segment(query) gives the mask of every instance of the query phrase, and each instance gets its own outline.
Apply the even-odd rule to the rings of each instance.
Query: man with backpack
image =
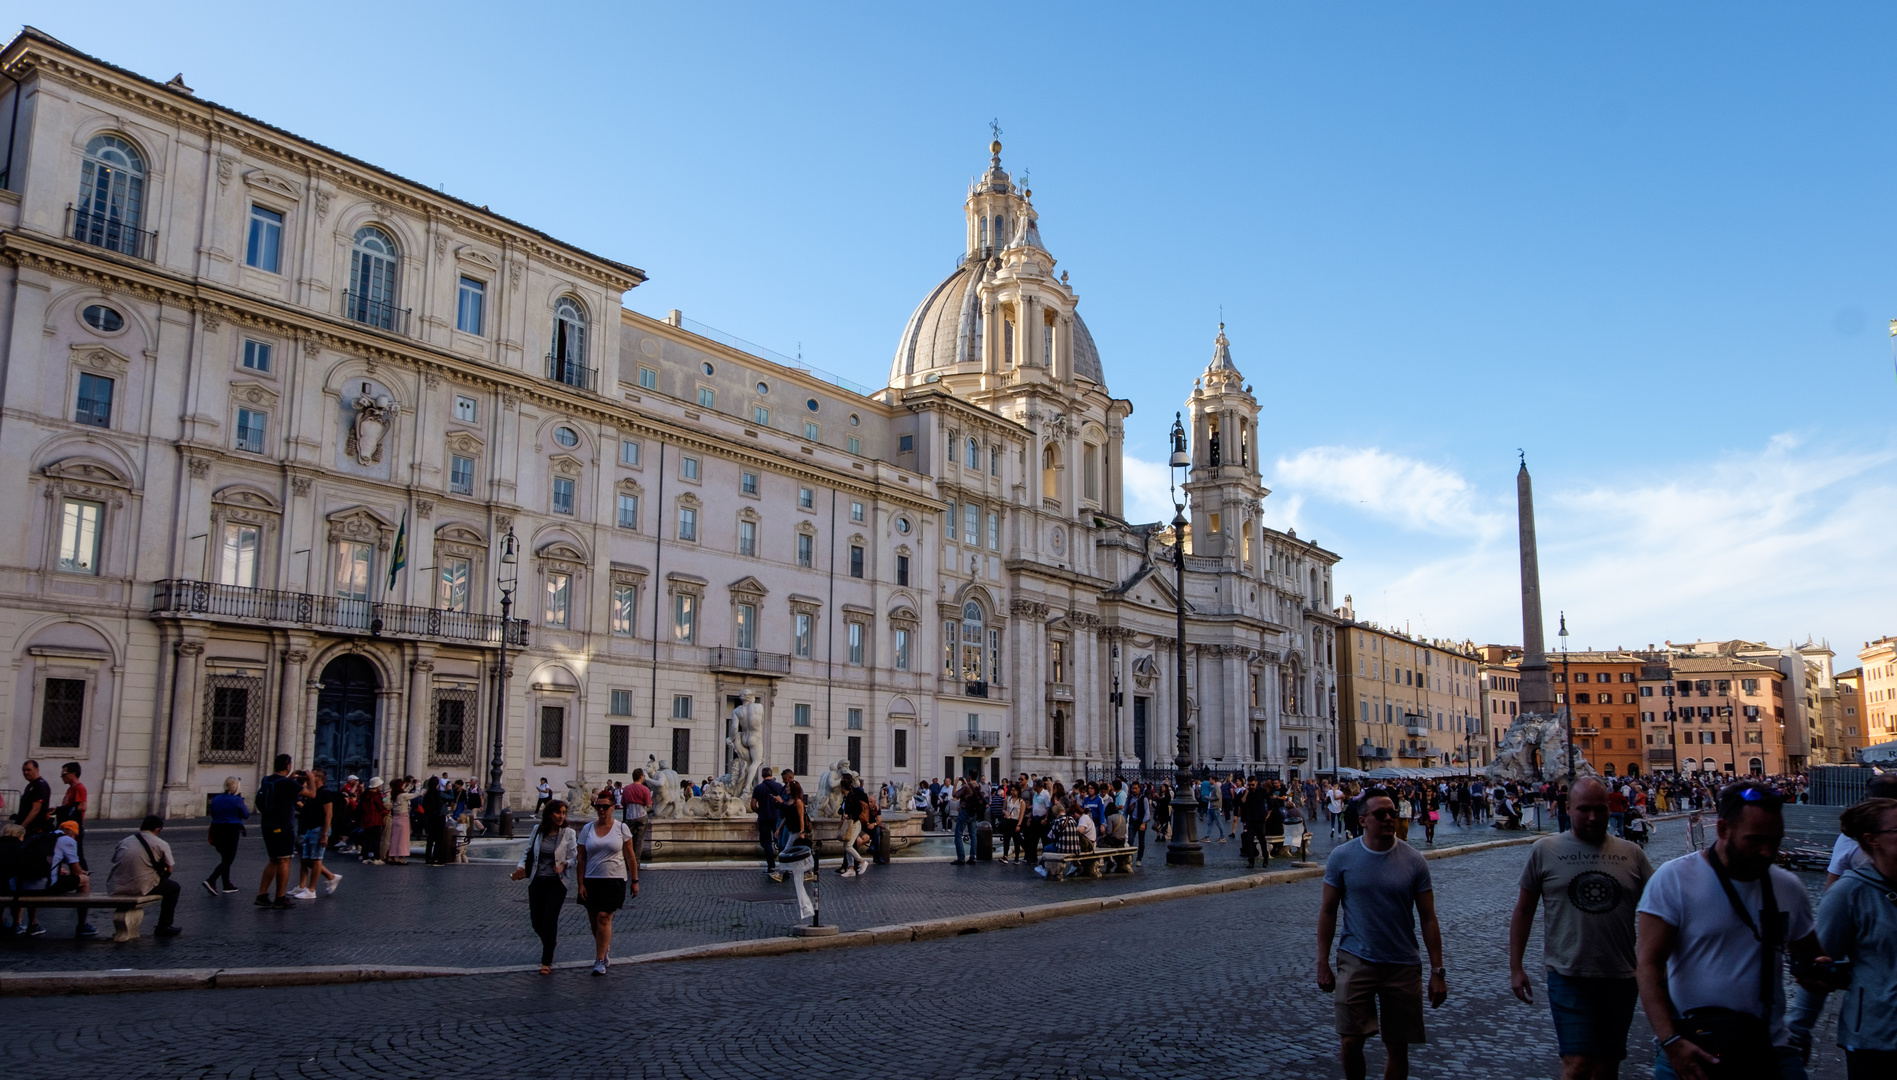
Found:
[[[290,776],[291,756],[280,753],[274,760],[275,772],[261,783],[255,799],[267,858],[254,906],[287,909],[296,905],[290,897],[290,861],[296,849],[295,815],[301,786]],[[273,880],[276,884],[277,894],[273,902],[270,893]]]

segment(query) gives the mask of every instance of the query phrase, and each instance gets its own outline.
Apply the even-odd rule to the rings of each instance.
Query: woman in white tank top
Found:
[[[596,945],[595,975],[606,975],[613,914],[622,907],[629,893],[633,897],[638,896],[638,863],[631,830],[613,817],[614,804],[610,791],[602,790],[594,795],[596,821],[579,830],[577,858],[579,873],[578,899],[589,913]]]

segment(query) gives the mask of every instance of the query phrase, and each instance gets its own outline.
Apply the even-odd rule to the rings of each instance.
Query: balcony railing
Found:
[[[548,354],[547,359],[547,376],[550,380],[588,391],[594,391],[596,387],[597,371],[587,367],[576,358],[564,357],[557,354]]]
[[[757,651],[759,650],[727,647],[715,647],[710,650],[709,665],[711,670],[782,676],[790,672],[790,655]]]
[[[155,259],[156,232],[139,230],[118,219],[68,205],[68,235],[77,241],[148,261]]]
[[[210,620],[307,628],[376,636],[454,641],[499,646],[502,630],[501,617],[433,608],[388,604],[330,596],[209,583],[188,579],[168,579],[155,583],[151,617],[202,617]],[[508,645],[523,648],[528,644],[529,622],[511,618],[506,624]]]
[[[392,301],[374,298],[354,291],[344,291],[343,315],[351,320],[405,336],[409,334],[410,309],[397,308]]]
[[[1294,762],[1302,762],[1308,760],[1310,756],[1309,748],[1293,742],[1288,747],[1286,753],[1287,760]]]
[[[1412,724],[1406,727],[1406,733],[1412,737],[1421,737],[1426,735],[1429,729],[1425,726]]]
[[[989,749],[998,748],[1000,740],[1000,731],[970,730],[965,730],[958,733],[957,747],[976,749]]]
[[[987,698],[989,694],[989,684],[984,681],[965,681],[964,688],[965,696],[979,698]]]
[[[1671,767],[1674,763],[1675,752],[1670,749],[1652,749],[1647,751],[1647,757],[1650,765]]]

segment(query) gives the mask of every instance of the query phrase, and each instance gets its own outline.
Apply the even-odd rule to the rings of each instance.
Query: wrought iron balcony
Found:
[[[344,291],[343,315],[351,320],[377,328],[406,336],[409,332],[410,309],[397,308],[392,301],[374,298],[352,291]]]
[[[727,647],[715,647],[710,650],[709,668],[714,671],[722,671],[771,676],[784,676],[790,673],[790,656],[786,654],[763,652],[757,650]]]
[[[998,748],[1000,741],[1000,731],[970,730],[965,730],[958,733],[957,745],[962,748],[979,749],[989,749]]]
[[[984,681],[964,681],[964,696],[979,698],[987,698],[989,694],[989,684]]]
[[[156,231],[142,231],[119,219],[85,210],[69,204],[67,234],[77,241],[148,261],[155,259]]]
[[[1649,764],[1655,766],[1665,766],[1670,767],[1674,765],[1675,752],[1671,749],[1650,749],[1646,751]]]
[[[338,597],[210,583],[189,579],[168,579],[155,582],[151,618],[202,618],[213,622],[309,629],[394,638],[439,640],[499,646],[503,625],[500,616],[374,602]],[[529,622],[512,618],[506,624],[507,644],[519,648],[528,645]]]
[[[1288,761],[1300,763],[1309,759],[1310,755],[1309,748],[1293,742],[1287,748],[1286,756]]]
[[[587,367],[577,358],[567,357],[551,353],[547,357],[547,379],[588,391],[595,391],[597,374],[596,370]]]
[[[1406,727],[1406,733],[1412,737],[1421,737],[1427,735],[1429,730],[1426,726],[1411,724]]]

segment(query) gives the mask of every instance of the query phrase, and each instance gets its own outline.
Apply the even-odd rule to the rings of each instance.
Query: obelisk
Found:
[[[1531,478],[1524,459],[1517,475],[1520,558],[1520,580],[1522,597],[1523,651],[1519,679],[1519,707],[1522,714],[1553,714],[1554,704],[1545,651],[1540,593]]]

